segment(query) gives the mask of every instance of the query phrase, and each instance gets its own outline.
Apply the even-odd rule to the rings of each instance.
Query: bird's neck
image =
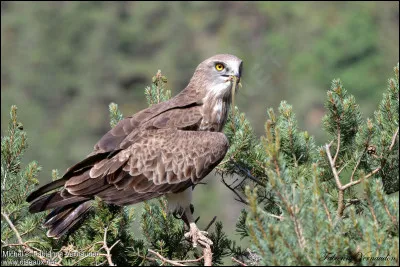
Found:
[[[218,88],[218,90],[212,90],[208,91],[203,100],[202,112],[203,118],[200,125],[199,130],[209,131],[213,131],[222,132],[224,126],[227,120],[229,110],[231,101],[231,89],[229,85],[225,88]]]

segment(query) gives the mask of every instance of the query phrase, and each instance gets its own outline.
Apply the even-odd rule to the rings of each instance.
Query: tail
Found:
[[[110,153],[106,152],[92,155],[68,169],[66,173],[59,179],[43,186],[33,192],[27,197],[26,201],[30,203],[29,211],[32,213],[36,213],[51,209],[53,209],[46,217],[43,226],[48,229],[47,236],[55,238],[59,238],[85,217],[84,215],[89,211],[92,205],[91,201],[94,197],[90,196],[78,196],[70,194],[65,188],[51,193],[48,192],[58,189],[63,188],[68,180],[72,178],[81,182],[89,178],[88,173],[93,165],[100,160],[106,157]]]
[[[43,227],[48,228],[47,236],[53,238],[58,239],[67,232],[75,225],[86,217],[84,215],[89,211],[92,206],[91,200],[78,203],[72,204],[68,206],[61,207],[54,209],[46,218]]]
[[[32,213],[36,213],[51,209],[53,209],[46,217],[42,227],[48,228],[47,236],[58,239],[86,216],[83,216],[89,211],[92,205],[92,197],[76,196],[69,194],[67,190],[63,190],[50,193],[48,192],[59,187],[64,186],[65,182],[61,183],[60,179],[42,187],[28,195],[27,201],[30,202],[29,211]]]

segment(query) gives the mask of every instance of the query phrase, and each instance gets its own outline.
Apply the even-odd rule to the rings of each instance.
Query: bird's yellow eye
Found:
[[[223,64],[221,63],[217,63],[215,66],[215,67],[217,71],[221,71],[225,68]]]

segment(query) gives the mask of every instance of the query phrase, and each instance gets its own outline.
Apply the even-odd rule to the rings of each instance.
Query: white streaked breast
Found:
[[[165,195],[168,202],[168,210],[171,212],[178,211],[182,208],[184,210],[190,206],[192,199],[192,187],[188,187],[185,191],[178,193],[175,194],[173,193]]]
[[[221,118],[223,106],[222,100],[220,97],[216,102],[216,104],[214,106],[213,111],[215,115],[216,121],[218,124],[221,123]]]

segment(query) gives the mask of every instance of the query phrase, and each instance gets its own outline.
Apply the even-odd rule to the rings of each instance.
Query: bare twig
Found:
[[[347,189],[347,188],[357,184],[361,183],[362,179],[358,179],[357,181],[352,181],[352,178],[351,181],[347,184],[343,186],[342,185],[343,190]],[[396,131],[393,136],[391,144],[388,150],[389,153],[393,148],[398,134],[399,128],[397,128]],[[381,167],[378,167],[374,170],[362,178],[366,179],[370,177],[380,171],[383,166],[379,166]],[[354,173],[356,169],[354,169],[352,176],[353,178]],[[356,166],[357,167],[359,163],[359,161]],[[360,159],[361,161],[361,158]]]
[[[182,263],[191,263],[198,262],[204,258],[204,256],[201,257],[197,259],[187,260],[170,260],[162,256],[162,255],[155,251],[151,249],[148,249],[148,251],[154,255],[160,260],[162,261],[162,264],[167,263],[168,263],[174,266],[188,266]],[[156,261],[156,259],[152,258],[146,258],[150,260]]]
[[[338,190],[338,204],[337,215],[340,219],[343,215],[344,209],[345,209],[344,200],[344,192],[345,188],[343,188],[339,178],[339,174],[337,172],[335,165],[335,159],[332,159],[332,157],[330,151],[330,145],[327,144],[325,147],[329,162],[333,173]]]
[[[211,248],[209,244],[205,244],[205,247],[203,249],[204,265],[205,266],[212,266],[212,256],[213,254]]]
[[[338,171],[338,175],[340,175],[341,172],[346,168],[350,161],[348,161],[344,164],[343,165]]]
[[[111,247],[108,247],[106,239],[107,239],[107,232],[108,228],[107,226],[104,230],[104,236],[102,244],[103,243],[102,249],[103,248],[106,252],[106,254],[102,254],[107,258],[107,260],[110,266],[115,266],[115,265],[112,260],[111,250],[120,242],[120,240],[116,241]]]
[[[204,256],[199,257],[201,258],[194,259],[180,260],[176,261],[178,262],[187,263],[191,263],[198,262],[204,258]]]
[[[85,256],[75,261],[70,265],[75,266],[80,262],[85,259],[89,257],[93,257],[89,255]]]
[[[284,218],[283,216],[276,215],[271,213],[265,212],[266,215],[273,217],[282,221]]]
[[[359,179],[355,181],[351,182],[350,182],[347,184],[341,187],[344,190],[354,185],[358,184],[362,182],[362,178]],[[366,179],[372,176],[381,170],[381,167],[377,167],[377,168],[368,174],[363,177],[365,179]]]
[[[330,143],[328,146],[328,143],[325,147],[325,148],[328,158],[332,171],[334,175],[335,181],[338,188],[341,189],[342,187],[335,165],[335,161],[332,158],[330,151]]]
[[[363,152],[359,158],[354,168],[350,178],[350,182],[353,182],[353,180],[356,170],[357,170],[362,158],[363,158],[364,155],[367,149],[366,147]]]
[[[267,186],[266,185],[266,184],[262,182],[257,178],[252,175],[251,175],[250,171],[242,167],[238,164],[232,159],[231,160],[231,161],[235,166],[237,168],[244,174],[253,181],[259,185],[263,187]]]
[[[9,219],[8,215],[2,212],[1,213],[1,214],[8,224],[15,234],[18,241],[20,245],[24,243],[18,231],[15,227],[11,220]]]
[[[330,151],[331,142],[330,144],[326,144],[325,147],[326,152],[334,177],[338,190],[339,190],[338,205],[337,216],[341,217],[346,206],[345,207],[344,200],[344,191],[348,188],[357,184],[361,183],[363,179],[367,179],[369,178],[381,170],[383,166],[379,166],[374,170],[363,177],[353,182],[353,178],[356,170],[359,165],[360,161],[361,161],[362,155],[361,156],[356,165],[352,173],[351,177],[350,182],[344,185],[341,184],[338,173],[335,166],[335,162],[336,158],[332,158]],[[392,138],[392,141],[390,146],[388,150],[390,152],[393,148],[398,134],[399,128],[397,128]],[[363,155],[365,152],[364,150]],[[340,134],[338,137],[339,138]]]
[[[369,198],[368,194],[366,194],[367,204],[368,202],[368,207],[371,213],[374,220],[374,223],[377,224],[378,224],[378,223],[374,210],[371,199]]]
[[[14,233],[18,241],[18,244],[12,244],[22,246],[25,252],[32,255],[37,258],[41,260],[45,265],[56,266],[60,266],[60,264],[55,263],[55,264],[49,259],[46,258],[40,255],[40,253],[37,253],[39,250],[35,248],[31,247],[25,242],[22,239],[18,231],[6,213],[2,212],[1,213],[2,217],[4,218],[7,223]]]
[[[323,198],[321,198],[322,203],[324,207],[326,214],[327,214],[330,225],[332,225],[332,222],[330,213],[328,208]]]
[[[337,145],[337,147],[335,155],[333,159],[333,161],[335,164],[340,150],[340,145],[341,139],[340,126],[339,121],[337,127],[338,132]]]
[[[396,219],[396,217],[391,215],[391,214],[385,202],[383,202],[384,207],[386,212],[392,220],[392,221],[394,225],[398,225]]]
[[[233,257],[231,257],[232,261],[233,261],[241,265],[242,266],[248,266],[248,265],[240,261]]]
[[[102,266],[103,265],[108,261],[106,260],[97,265],[95,266]]]
[[[362,201],[358,199],[349,199],[351,200],[346,200],[346,202],[349,202],[345,205],[345,209],[346,208],[357,203],[359,203]]]
[[[277,195],[282,201],[285,205],[287,210],[294,225],[297,239],[300,247],[303,249],[306,247],[306,241],[304,237],[303,232],[302,226],[299,220],[297,219],[296,214],[296,207],[293,206],[288,203],[290,203],[279,191],[275,191]]]
[[[208,230],[216,220],[217,216],[214,216],[213,218],[204,230],[204,231],[208,231]]]
[[[242,203],[248,205],[248,201],[243,198],[235,189],[230,186],[233,184],[229,185],[228,184],[225,180],[223,176],[221,176],[221,180],[225,186],[235,194],[239,199],[236,199],[237,201]]]
[[[399,130],[399,127],[398,127],[394,135],[393,135],[391,144],[389,148],[389,151],[391,151],[394,146]]]
[[[300,222],[294,214],[292,217],[293,223],[294,221],[295,231],[297,236],[298,242],[301,248],[304,249],[306,245],[306,241],[303,234],[303,230],[301,225]]]
[[[340,219],[343,215],[344,209],[345,209],[344,198],[344,190],[340,189],[339,188],[338,195],[338,204],[337,215]]]

